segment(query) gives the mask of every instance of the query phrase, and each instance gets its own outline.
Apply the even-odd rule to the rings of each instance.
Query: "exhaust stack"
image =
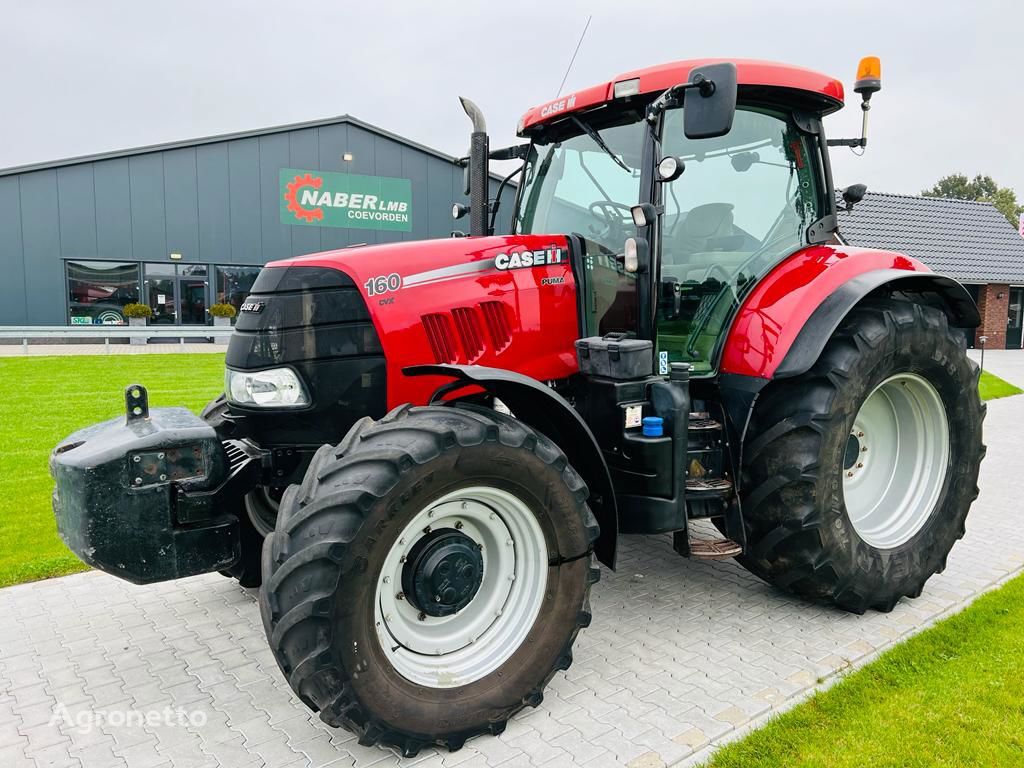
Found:
[[[459,97],[463,108],[473,123],[468,164],[468,190],[470,205],[469,214],[470,236],[483,236],[488,234],[489,204],[488,196],[489,177],[488,166],[489,142],[486,130],[486,123],[482,112],[476,104],[467,98]]]

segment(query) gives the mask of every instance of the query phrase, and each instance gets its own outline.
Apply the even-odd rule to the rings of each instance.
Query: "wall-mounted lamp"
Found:
[[[997,295],[997,299],[1002,300],[1004,297],[1004,293],[1002,292],[998,292]]]
[[[168,257],[172,260],[178,261],[182,259],[182,254],[180,253],[170,253]]]
[[[342,157],[343,161],[347,162],[351,162],[353,159],[353,154],[349,152],[345,152]]]

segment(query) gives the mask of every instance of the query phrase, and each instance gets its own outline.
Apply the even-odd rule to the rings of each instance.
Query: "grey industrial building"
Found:
[[[209,307],[216,302],[241,303],[260,266],[272,260],[364,243],[446,237],[461,223],[451,220],[452,202],[463,201],[462,172],[454,158],[348,116],[0,170],[0,326],[123,323],[122,306],[135,301],[152,306],[151,323],[194,325],[210,323]],[[497,231],[507,231],[513,190],[507,190]]]

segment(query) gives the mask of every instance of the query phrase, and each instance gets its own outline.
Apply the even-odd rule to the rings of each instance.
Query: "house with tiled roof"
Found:
[[[884,248],[901,252],[920,260],[934,270],[958,280],[965,285],[979,306],[982,324],[968,341],[979,347],[983,335],[986,348],[1021,348],[1024,311],[1024,238],[991,203],[871,192],[849,212],[839,200],[839,226],[842,239],[852,246]]]

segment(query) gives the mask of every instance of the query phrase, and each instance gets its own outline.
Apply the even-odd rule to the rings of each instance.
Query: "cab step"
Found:
[[[721,424],[708,416],[707,412],[701,412],[697,413],[690,413],[688,427],[689,431],[694,432],[717,430],[721,430]]]
[[[733,486],[732,482],[728,478],[688,477],[685,482],[685,486],[688,497],[693,494],[699,498],[716,497],[727,497],[732,494]]]
[[[689,541],[690,556],[697,559],[712,560],[720,560],[729,559],[742,554],[743,548],[739,543],[727,538],[718,539],[693,539]]]

